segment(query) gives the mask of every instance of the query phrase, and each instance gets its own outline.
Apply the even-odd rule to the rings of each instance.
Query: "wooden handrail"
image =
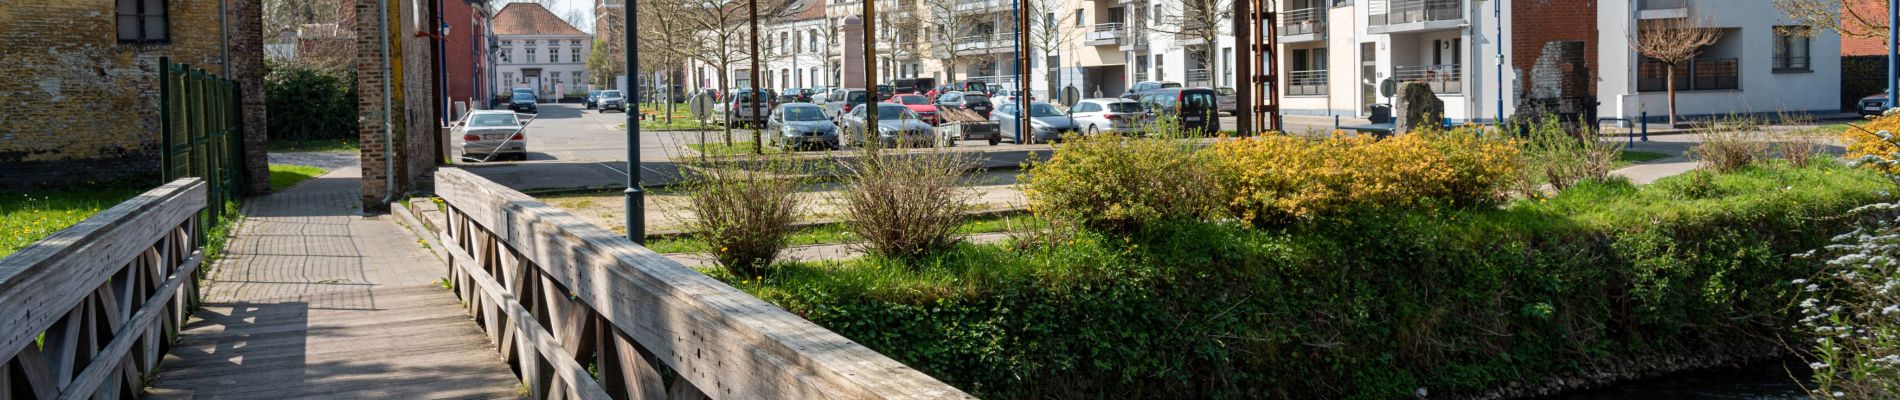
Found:
[[[207,207],[207,184],[200,178],[179,179],[119,204],[37,242],[0,261],[0,398],[9,393],[26,393],[28,399],[54,399],[135,396],[198,300],[195,276],[202,260],[199,212]]]
[[[800,399],[817,398],[884,399],[968,399],[967,394],[812,323],[551,206],[460,169],[444,168],[436,173],[436,190],[449,206],[441,243],[453,253],[450,269],[455,290],[510,363],[516,363],[534,398],[569,397],[659,398],[666,392],[676,397]],[[601,371],[596,382],[577,382],[573,367],[591,362]],[[679,374],[671,384],[661,382],[660,365]]]

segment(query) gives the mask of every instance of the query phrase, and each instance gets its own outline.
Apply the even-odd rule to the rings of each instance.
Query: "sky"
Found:
[[[508,2],[536,3],[540,3],[549,7],[550,11],[564,19],[568,18],[570,13],[578,12],[586,18],[585,25],[577,24],[576,27],[589,33],[593,32],[591,25],[593,10],[594,0],[511,0]]]

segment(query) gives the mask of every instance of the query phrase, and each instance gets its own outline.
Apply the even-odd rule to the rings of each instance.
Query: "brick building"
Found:
[[[445,103],[440,88],[437,64],[440,48],[441,8],[444,2],[461,0],[424,0],[412,1],[355,0],[356,69],[358,90],[360,157],[362,172],[361,198],[365,210],[385,210],[388,202],[413,189],[444,157],[441,140],[444,133],[442,107]]]
[[[69,0],[57,1],[10,2],[0,6],[0,60],[0,73],[13,78],[0,79],[0,99],[9,111],[6,125],[0,125],[0,162],[8,168],[0,177],[0,187],[20,187],[88,179],[107,179],[158,171],[160,128],[158,82],[160,56],[239,81],[244,95],[243,132],[250,193],[269,191],[265,155],[265,116],[262,82],[264,73],[261,4],[254,1],[174,0]]]
[[[494,54],[491,50],[496,42],[490,24],[494,11],[489,2],[482,0],[447,0],[442,3],[444,22],[449,29],[442,39],[443,57],[441,74],[445,83],[447,97],[452,105],[448,108],[452,119],[457,109],[454,104],[461,104],[462,110],[478,108],[495,95],[490,91],[489,82],[494,80]]]

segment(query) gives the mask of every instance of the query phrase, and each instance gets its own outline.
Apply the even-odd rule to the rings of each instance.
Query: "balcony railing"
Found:
[[[1739,60],[1734,58],[1722,59],[1697,59],[1675,65],[1675,90],[1680,91],[1711,90],[1739,90]],[[1647,61],[1639,65],[1638,88],[1639,92],[1648,92],[1665,91],[1668,85],[1668,65],[1659,62]]]
[[[1014,32],[1004,32],[995,34],[967,36],[957,39],[955,43],[956,50],[960,52],[967,51],[984,51],[1012,47],[1015,41],[1016,36]]]
[[[1291,10],[1281,14],[1280,28],[1282,36],[1324,33],[1327,13],[1325,8],[1307,8],[1303,9]]]
[[[1441,21],[1456,20],[1462,18],[1460,6],[1461,0],[1373,0],[1371,4],[1370,19],[1369,24],[1375,26],[1432,21]]]
[[[1688,7],[1688,0],[1643,0],[1641,6],[1640,10],[1655,10],[1678,9],[1683,9]]]
[[[1122,23],[1116,22],[1112,22],[1093,25],[1085,38],[1089,45],[1111,45],[1118,44],[1123,36],[1126,28]]]
[[[1460,64],[1441,64],[1439,65],[1402,66],[1396,67],[1395,78],[1400,82],[1419,82],[1427,84],[1437,94],[1455,94],[1462,93],[1462,69]]]
[[[1149,73],[1145,71],[1138,71],[1133,74],[1133,82],[1144,82],[1149,81]]]
[[[1191,86],[1212,86],[1211,71],[1204,68],[1202,69],[1190,69],[1186,71],[1185,81]]]
[[[1293,96],[1315,96],[1328,94],[1328,70],[1311,70],[1309,71],[1293,71],[1288,74],[1288,85],[1286,95]]]

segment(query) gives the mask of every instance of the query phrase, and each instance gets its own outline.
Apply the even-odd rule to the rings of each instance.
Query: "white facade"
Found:
[[[549,99],[577,93],[584,94],[587,88],[586,59],[591,49],[592,35],[498,35],[496,74],[498,79],[495,93],[507,93],[514,88],[533,88],[540,98]]]
[[[1690,77],[1686,90],[1679,85],[1676,98],[1678,116],[1690,117],[1745,113],[1808,112],[1830,114],[1838,112],[1841,78],[1840,37],[1832,32],[1820,32],[1798,40],[1806,46],[1797,46],[1791,51],[1777,51],[1780,44],[1776,26],[1795,26],[1767,0],[1649,0],[1601,1],[1598,10],[1600,51],[1597,56],[1601,79],[1598,83],[1599,116],[1605,118],[1638,118],[1646,114],[1653,121],[1665,119],[1668,111],[1667,96],[1655,73],[1644,74],[1642,57],[1627,49],[1639,19],[1689,16],[1725,30],[1722,39],[1699,54],[1691,77],[1677,76],[1678,82]],[[1650,72],[1660,71],[1655,64],[1650,64]]]
[[[1488,121],[1513,114],[1515,100],[1499,93],[1513,93],[1518,84],[1517,72],[1505,63],[1512,58],[1508,26],[1501,39],[1497,28],[1509,25],[1511,10],[1496,1],[1449,0],[1406,0],[1343,2],[1329,0],[1283,1],[1279,58],[1282,108],[1287,115],[1360,117],[1368,115],[1370,105],[1391,103],[1379,89],[1385,80],[1426,82],[1445,103],[1446,117],[1455,121]]]

